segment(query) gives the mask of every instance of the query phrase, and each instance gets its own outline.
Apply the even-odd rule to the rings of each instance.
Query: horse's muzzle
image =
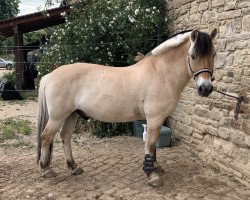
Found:
[[[203,84],[199,86],[198,89],[198,95],[203,97],[207,97],[212,93],[213,89],[213,85],[211,84]]]

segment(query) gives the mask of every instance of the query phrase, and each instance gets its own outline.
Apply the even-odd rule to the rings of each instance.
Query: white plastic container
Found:
[[[146,124],[142,124],[143,128],[144,128],[143,137],[143,141],[145,141],[146,143],[147,131],[147,125]]]

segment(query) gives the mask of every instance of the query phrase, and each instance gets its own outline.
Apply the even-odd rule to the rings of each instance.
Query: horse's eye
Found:
[[[192,57],[190,58],[195,59],[195,56],[193,55],[190,56]]]

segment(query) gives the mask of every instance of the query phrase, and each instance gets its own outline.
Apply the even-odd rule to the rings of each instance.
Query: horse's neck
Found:
[[[187,66],[187,54],[189,46],[189,41],[188,41],[184,43],[175,48],[171,49],[167,52],[161,55],[160,58],[160,62],[165,64],[163,66],[162,64],[158,67],[160,67],[162,72],[160,73],[164,73],[166,77],[165,81],[167,81],[171,80],[171,86],[175,92],[176,91],[179,96],[183,90],[190,80],[191,77],[190,77]]]

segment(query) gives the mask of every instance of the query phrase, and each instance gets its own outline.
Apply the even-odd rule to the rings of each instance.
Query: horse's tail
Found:
[[[38,164],[41,156],[41,136],[41,135],[44,130],[46,125],[48,121],[49,116],[48,115],[48,111],[47,106],[45,93],[46,79],[47,78],[46,76],[42,78],[40,82],[39,92],[38,99],[39,108],[38,121],[38,127],[37,144],[38,142],[37,151],[37,162]],[[51,151],[52,147],[52,145],[50,148]]]
[[[146,56],[141,53],[141,52],[137,52],[137,54],[134,60],[137,62],[141,61],[141,60]]]

